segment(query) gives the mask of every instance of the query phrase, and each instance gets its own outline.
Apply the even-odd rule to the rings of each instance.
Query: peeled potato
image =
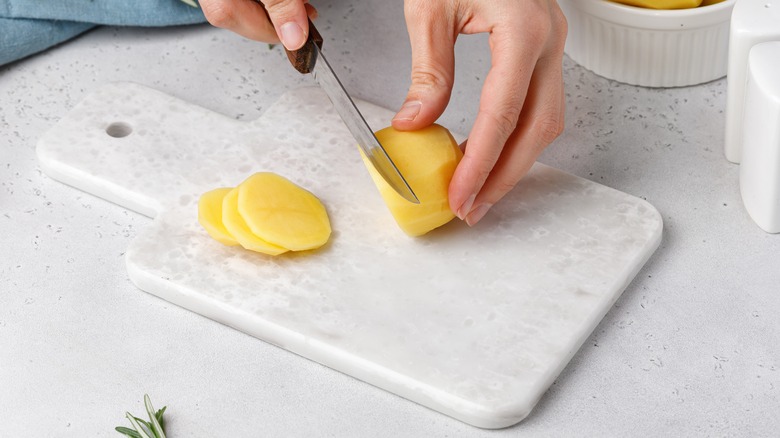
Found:
[[[330,222],[325,208],[318,198],[308,191],[279,175],[268,172],[261,172],[253,175],[238,186],[238,211],[253,234],[266,242],[296,251],[318,248],[327,242],[331,233]]]
[[[463,155],[457,143],[448,130],[441,126],[435,124],[423,129],[414,131],[398,131],[390,126],[375,133],[377,138],[419,199],[420,205],[409,202],[392,189],[367,160],[364,155],[363,158],[373,180],[396,221],[402,230],[410,236],[420,236],[451,221],[455,216],[450,209],[448,197],[449,184],[456,167]]]
[[[218,188],[205,193],[200,198],[198,204],[198,221],[212,238],[225,245],[234,246],[240,244],[224,226],[222,216],[222,210],[223,200],[226,194],[232,190],[231,188]]]
[[[252,232],[239,212],[238,206],[239,196],[239,188],[231,189],[225,196],[222,207],[222,220],[226,229],[232,234],[241,246],[249,250],[263,253],[271,255],[277,255],[288,251],[288,248],[273,244],[259,237]]]

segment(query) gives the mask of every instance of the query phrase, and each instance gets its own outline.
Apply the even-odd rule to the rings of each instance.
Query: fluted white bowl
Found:
[[[727,71],[730,16],[736,0],[729,0],[716,4],[697,8],[676,10],[657,10],[629,6],[606,0],[558,0],[569,23],[569,32],[566,43],[565,51],[574,61],[601,76],[629,84],[652,87],[676,87],[693,85],[711,81],[725,76]]]

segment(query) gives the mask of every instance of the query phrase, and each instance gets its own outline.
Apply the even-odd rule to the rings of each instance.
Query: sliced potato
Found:
[[[308,191],[279,175],[269,172],[260,172],[251,176],[239,185],[237,210],[253,234],[264,241],[295,251],[314,249],[324,245],[328,240],[331,233],[330,222],[325,208],[318,198]]]
[[[253,233],[240,213],[238,208],[239,200],[239,187],[229,191],[224,197],[222,208],[222,220],[227,231],[232,234],[241,246],[249,250],[255,251],[271,255],[279,255],[289,250],[287,248],[273,244],[259,237]]]
[[[222,216],[222,210],[223,200],[226,194],[232,190],[231,188],[218,188],[205,193],[199,198],[198,205],[198,221],[212,238],[225,245],[234,246],[240,244],[224,226]]]

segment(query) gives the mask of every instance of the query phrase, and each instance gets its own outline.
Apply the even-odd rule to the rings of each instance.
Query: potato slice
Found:
[[[212,238],[225,245],[234,246],[240,244],[224,226],[222,216],[222,210],[223,200],[226,194],[232,190],[231,188],[218,188],[202,194],[198,202],[198,221]]]
[[[271,243],[259,237],[252,232],[239,212],[239,188],[235,188],[225,195],[222,208],[222,219],[225,227],[235,238],[241,246],[249,250],[264,253],[270,255],[278,255],[288,251],[288,249]]]
[[[410,236],[420,236],[451,221],[455,216],[450,209],[448,198],[449,184],[456,167],[463,155],[456,141],[447,129],[435,124],[423,129],[414,131],[398,131],[391,127],[376,132],[376,136],[419,199],[420,205],[409,202],[394,191],[363,156],[364,161],[385,202],[401,229]]]
[[[318,198],[308,191],[279,175],[268,172],[262,172],[252,175],[238,186],[238,211],[253,234],[267,242],[296,251],[318,248],[327,242],[331,233],[330,222],[325,208]]]

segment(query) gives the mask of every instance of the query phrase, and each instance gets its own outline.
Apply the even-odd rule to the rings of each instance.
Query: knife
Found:
[[[379,174],[400,196],[413,203],[419,204],[419,200],[409,185],[375,136],[371,129],[323,55],[321,51],[323,39],[310,20],[309,22],[309,33],[306,43],[299,49],[295,51],[286,51],[289,59],[295,69],[304,74],[311,74],[328,96],[336,111],[357,141],[360,148]]]

